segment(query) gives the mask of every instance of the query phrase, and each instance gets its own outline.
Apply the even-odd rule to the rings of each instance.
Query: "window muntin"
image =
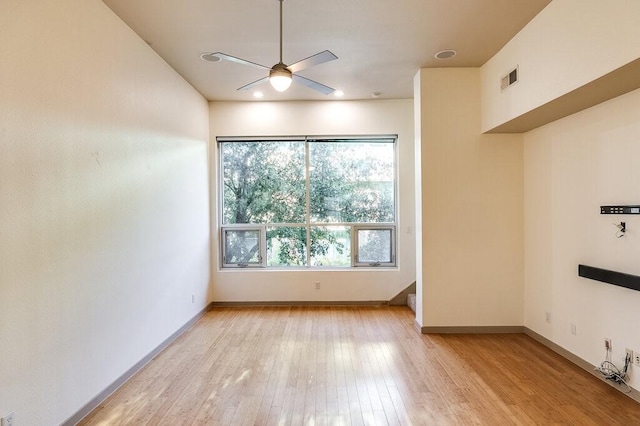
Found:
[[[241,267],[252,266],[276,268],[309,267],[395,266],[395,228],[396,204],[395,137],[375,137],[377,138],[329,139],[238,140],[219,138],[221,217],[223,229],[235,232],[251,229],[258,231],[259,245],[244,249],[260,252],[261,256],[248,259],[239,250],[239,235],[223,233],[223,267]],[[377,246],[378,252],[372,252],[376,241],[383,239],[386,251]],[[361,262],[357,257],[361,250],[364,257]],[[377,232],[380,226],[384,226],[385,231]]]

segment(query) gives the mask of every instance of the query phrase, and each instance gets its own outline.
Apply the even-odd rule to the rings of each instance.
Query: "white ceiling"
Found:
[[[345,92],[344,99],[369,99],[373,92],[381,92],[380,98],[413,98],[413,79],[418,69],[432,67],[471,67],[483,64],[552,0],[286,0],[283,5],[284,25],[283,63],[290,64],[324,50],[332,51],[340,59],[302,70],[299,74]],[[238,91],[237,88],[267,75],[265,70],[225,61],[214,63],[201,61],[200,53],[218,51],[270,67],[279,61],[279,0],[102,0],[107,5],[181,75],[209,100],[253,100],[253,90]],[[264,100],[313,100],[334,98],[295,84],[286,92],[278,93],[267,84],[258,87],[264,94]],[[435,59],[433,54],[444,49],[456,49],[457,56],[446,61]]]

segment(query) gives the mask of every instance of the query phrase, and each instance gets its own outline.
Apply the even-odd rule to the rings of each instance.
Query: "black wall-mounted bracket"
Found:
[[[611,284],[630,289],[640,291],[640,276],[633,275],[584,265],[578,265],[578,276]]]
[[[640,214],[640,205],[620,205],[616,206],[600,206],[600,213],[603,214]]]

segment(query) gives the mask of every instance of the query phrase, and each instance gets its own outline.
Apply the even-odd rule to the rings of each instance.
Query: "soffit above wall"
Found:
[[[523,133],[568,116],[634,90],[640,88],[640,58],[639,58],[609,73],[543,105],[489,130],[484,133]]]

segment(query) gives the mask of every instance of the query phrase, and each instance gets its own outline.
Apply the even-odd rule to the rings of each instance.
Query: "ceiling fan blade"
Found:
[[[335,89],[304,77],[294,74],[292,78],[294,82],[302,84],[308,87],[326,95],[333,93]]]
[[[252,62],[219,52],[214,52],[216,53],[211,53],[210,56],[214,56],[227,61],[234,62],[240,64],[252,66],[268,70],[271,68],[269,67]]]
[[[269,81],[269,77],[267,76],[250,83],[239,88],[236,90],[246,90]]]
[[[336,55],[326,49],[325,51],[316,54],[305,59],[299,61],[287,67],[292,73],[300,71],[309,67],[317,65],[334,60],[338,59]]]

